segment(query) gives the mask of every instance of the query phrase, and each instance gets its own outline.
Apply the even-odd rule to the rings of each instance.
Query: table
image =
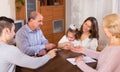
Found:
[[[41,67],[37,69],[32,69],[24,68],[17,66],[16,72],[82,72],[76,65],[72,65],[71,63],[66,60],[66,58],[75,57],[81,55],[81,54],[70,52],[72,51],[66,50],[61,50],[57,52],[57,56],[46,63],[46,64]],[[97,63],[88,63],[88,65],[94,68],[95,68]]]

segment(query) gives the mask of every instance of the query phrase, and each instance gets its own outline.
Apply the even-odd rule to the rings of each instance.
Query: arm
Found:
[[[63,42],[65,43],[60,43],[58,44],[58,48],[62,48],[68,50],[69,50],[72,45],[73,47],[73,44],[69,42]]]
[[[100,52],[99,52],[92,50],[84,48],[83,48],[81,52],[82,53],[95,59],[98,59]]]
[[[86,64],[84,64],[86,63],[82,61],[78,63],[77,64],[77,65],[82,71],[87,72],[98,72],[96,70]]]
[[[82,53],[84,53],[84,54],[93,58],[97,59],[99,55],[99,52],[96,51],[98,46],[98,40],[96,38],[90,39],[89,43],[88,41],[89,45],[89,49],[85,48],[84,47]]]
[[[49,60],[55,56],[55,50],[54,50],[50,52],[47,52],[50,54],[47,54],[41,57],[35,57],[37,58],[31,57],[30,56],[23,54],[25,53],[19,52],[21,51],[17,48],[15,46],[13,50],[13,47],[11,51],[8,51],[11,53],[8,53],[9,55],[6,60],[13,64],[15,64],[19,66],[24,67],[35,69],[42,66],[43,65],[49,61],[47,60]]]
[[[97,68],[97,70],[92,68],[87,65],[82,61],[78,63],[77,64],[77,65],[82,71],[87,72],[112,72],[116,71],[117,72],[116,69],[117,71],[117,66],[118,68],[120,64],[118,54],[119,56],[120,50],[115,49],[117,50],[112,50],[110,51],[111,50],[106,51],[109,53],[101,56],[103,56],[107,58],[102,59],[104,58],[98,58],[101,60],[98,60],[98,62],[99,66],[98,64],[99,68]],[[108,56],[108,54],[109,54],[109,55]],[[106,55],[107,56],[105,56],[105,55]],[[109,51],[109,52],[108,52],[108,51]]]
[[[71,46],[70,50],[77,53],[82,53],[93,58],[98,59],[99,53],[99,52],[92,50],[80,47],[81,46],[73,47]]]
[[[39,33],[40,36],[41,34],[41,41],[42,43],[40,44],[47,44],[48,42],[48,41],[43,34],[41,30],[38,31],[41,31],[37,33]]]
[[[73,43],[69,42],[65,34],[60,40],[58,43],[58,48],[68,49],[72,44]]]

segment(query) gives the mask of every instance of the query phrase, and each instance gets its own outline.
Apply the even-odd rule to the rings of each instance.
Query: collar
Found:
[[[31,28],[27,25],[29,24],[26,24],[25,27],[28,32],[34,32],[34,31],[30,29]]]

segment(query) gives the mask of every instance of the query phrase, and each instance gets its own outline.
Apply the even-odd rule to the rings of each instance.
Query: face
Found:
[[[34,21],[33,19],[34,24],[34,28],[35,30],[40,29],[40,28],[43,24],[43,16],[40,14],[39,13]]]
[[[74,41],[75,39],[75,34],[71,32],[68,32],[67,36],[69,41]]]
[[[83,25],[83,32],[89,32],[91,29],[91,25],[92,27],[91,21],[87,20]]]
[[[6,37],[8,43],[14,42],[13,41],[15,34],[15,30],[14,32],[15,28],[15,26],[14,23],[11,29],[11,31],[9,30]]]

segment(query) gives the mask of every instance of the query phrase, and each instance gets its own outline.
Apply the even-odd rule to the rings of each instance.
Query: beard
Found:
[[[8,40],[7,43],[10,45],[15,45],[15,43],[14,39],[10,39],[12,40]]]
[[[15,44],[14,37],[13,37],[10,35],[9,34],[6,38],[6,40],[7,44],[14,45]]]

